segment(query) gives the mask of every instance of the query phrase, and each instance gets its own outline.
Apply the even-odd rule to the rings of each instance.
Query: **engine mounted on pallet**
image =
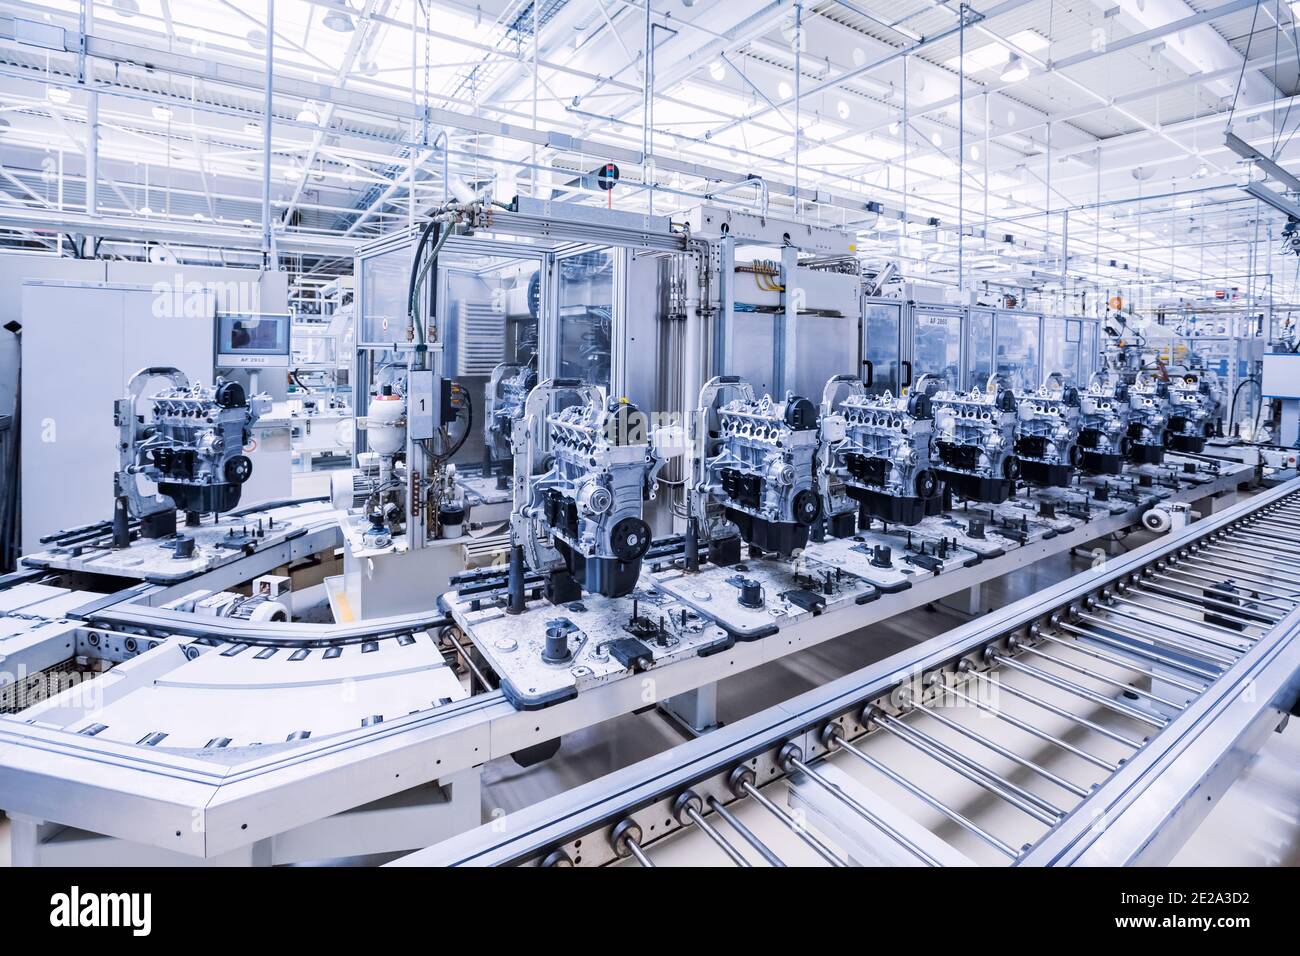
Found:
[[[218,378],[212,387],[190,382],[186,374],[172,367],[151,367],[137,371],[128,384],[127,396],[114,403],[114,418],[118,433],[119,464],[115,477],[114,546],[123,548],[129,543],[128,516],[141,518],[145,536],[158,537],[175,531],[175,512],[179,509],[192,516],[233,510],[240,501],[242,487],[252,475],[253,463],[243,450],[250,444],[252,425],[272,407],[268,395],[248,397],[240,384]],[[152,406],[147,416],[136,411],[146,383],[155,378],[167,379],[171,386],[148,397]],[[138,485],[139,476],[156,483],[158,495],[146,495]]]
[[[1035,391],[1027,391],[1017,396],[1016,407],[1017,418],[1015,448],[1021,478],[1035,485],[1062,487],[1071,483],[1078,458],[1080,396],[1077,387],[1064,384],[1059,375],[1054,375]]]
[[[1165,434],[1165,444],[1173,451],[1199,453],[1203,451],[1207,439],[1214,437],[1221,427],[1220,410],[1222,396],[1217,377],[1201,370],[1170,377],[1168,424]]]
[[[643,517],[643,503],[654,498],[656,476],[663,463],[652,442],[647,417],[626,400],[607,399],[600,388],[568,379],[542,382],[529,395],[513,431],[515,504],[511,522],[514,539],[532,568],[547,574],[547,595],[555,604],[575,600],[583,590],[615,598],[634,590],[643,558],[651,543],[651,529]],[[542,437],[548,442],[543,459]]]
[[[1159,464],[1163,461],[1166,444],[1165,434],[1168,422],[1169,383],[1139,372],[1129,387],[1128,460],[1135,464]]]
[[[850,375],[832,377],[825,386],[821,407],[818,481],[832,536],[847,537],[857,531],[859,518],[877,518],[890,523],[912,525],[942,509],[942,487],[931,461],[931,442],[934,426],[931,398],[922,392],[896,397],[888,391],[874,395],[867,392],[869,385]]]
[[[788,394],[783,402],[767,396],[756,400],[752,387],[735,376],[721,376],[708,381],[700,393],[699,407],[702,453],[697,455],[696,508],[706,510],[709,502],[721,507],[725,518],[748,544],[762,551],[786,556],[806,546],[811,526],[822,516],[822,505],[814,474],[818,440],[816,405],[806,398]],[[709,541],[715,562],[729,563],[739,558],[739,540],[721,527],[710,527]],[[698,515],[708,525],[708,515]]]
[[[933,405],[935,424],[933,445],[937,475],[956,495],[970,500],[994,503],[1005,501],[1013,495],[1020,472],[1015,450],[1017,422],[1017,403],[1015,394],[991,376],[983,390],[976,388],[967,393],[947,388],[944,381],[923,376],[914,390],[928,395]]]
[[[1078,449],[1078,467],[1087,474],[1111,475],[1121,474],[1129,451],[1130,388],[1122,380],[1103,371],[1096,374],[1085,391],[1080,394]]]

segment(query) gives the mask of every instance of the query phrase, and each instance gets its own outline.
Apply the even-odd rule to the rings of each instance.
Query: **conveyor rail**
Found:
[[[1189,767],[1187,757],[1174,779],[1217,792],[1208,783],[1246,739],[1279,725],[1300,690],[1300,589],[1289,583],[1300,562],[1300,493],[1294,482],[1117,560],[1118,568],[1079,575],[980,634],[977,622],[953,633],[977,635],[909,667],[891,658],[892,673],[844,693],[840,686],[876,667],[741,722],[710,754],[706,738],[683,746],[678,761],[660,756],[589,786],[619,794],[611,799],[557,797],[507,828],[520,836],[495,839],[484,831],[414,855],[409,862],[472,864],[668,864],[686,859],[747,866],[900,862],[924,865],[958,862],[1048,863],[1086,861],[1095,841],[1107,860],[1144,861],[1143,853],[1177,849],[1161,832],[1185,828],[1182,816],[1205,812],[1163,787],[1150,798],[1170,805],[1135,807],[1154,770],[1180,749],[1207,757]],[[1104,839],[1108,828],[1126,836],[1135,818],[1148,828],[1136,845],[1118,851]]]

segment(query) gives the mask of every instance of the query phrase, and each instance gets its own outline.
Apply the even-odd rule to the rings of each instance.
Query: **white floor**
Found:
[[[1197,831],[1171,863],[1177,866],[1300,866],[1300,720],[1292,719],[1282,733],[1274,735],[1247,771],[1228,791]]]

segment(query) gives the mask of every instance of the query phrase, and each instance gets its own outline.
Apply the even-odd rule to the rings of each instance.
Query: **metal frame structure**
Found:
[[[492,659],[475,630],[483,602],[461,591],[444,597],[442,612],[388,617],[348,626],[294,625],[271,627],[205,619],[162,606],[200,588],[224,588],[337,545],[339,528],[324,508],[296,514],[296,525],[248,553],[232,551],[202,574],[178,572],[169,555],[158,582],[108,596],[16,580],[21,640],[4,642],[5,665],[38,671],[67,659],[69,648],[116,664],[111,702],[154,718],[149,733],[136,744],[81,724],[77,710],[30,724],[0,719],[0,800],[17,821],[20,856],[30,862],[88,860],[109,847],[129,857],[174,861],[187,856],[222,862],[283,862],[408,848],[468,826],[478,806],[478,769],[487,760],[519,753],[645,706],[641,670],[614,661],[599,675],[590,672],[529,710],[533,702],[506,693],[506,675],[492,663],[502,685],[494,690],[478,664]],[[680,394],[660,395],[666,407],[693,408],[710,346],[726,357],[726,330],[707,342],[708,319],[716,330],[732,293],[729,251],[738,242],[780,247],[784,274],[792,275],[800,252],[841,255],[852,238],[841,230],[705,207],[685,229],[661,217],[524,199],[511,208],[448,206],[458,228],[443,248],[478,255],[535,260],[542,266],[539,344],[553,353],[559,314],[556,258],[593,249],[616,249],[612,385],[621,391],[631,366],[631,339],[618,315],[627,309],[629,256],[672,256],[675,273],[667,318],[680,327],[680,353],[663,353],[680,364]],[[1132,526],[1161,501],[1213,511],[1213,496],[1234,490],[1254,475],[1244,466],[1205,468],[1189,462],[1196,474],[1131,475],[1123,497],[1110,498],[1111,487],[1076,490],[1106,503],[1065,514],[995,516],[1009,530],[1002,545],[952,556],[945,543],[960,522],[947,518],[943,561],[929,556],[877,586],[863,576],[856,598],[784,612],[738,638],[728,619],[701,609],[701,652],[670,655],[652,665],[657,694],[671,712],[708,724],[718,680],[962,591],[975,595],[984,581]],[[230,659],[229,685],[243,688],[247,661],[306,651],[313,668],[335,665],[345,681],[365,672],[366,655],[412,639],[427,642],[464,666],[473,697],[433,701],[404,714],[369,714],[360,728],[274,742],[157,747],[168,735],[179,741],[186,712],[154,713],[133,694],[183,678],[179,671],[195,661],[220,673]],[[403,256],[413,237],[407,233],[367,246],[358,258],[358,412],[364,415],[370,357],[390,345],[366,340],[367,271],[378,256]],[[33,558],[33,568],[151,580],[130,570],[131,554],[106,553],[93,543]],[[680,591],[675,543],[668,543],[648,560],[647,586]],[[506,622],[520,634],[554,615],[554,608],[533,606],[530,617]],[[774,360],[782,367],[798,354],[793,339],[774,336]],[[807,557],[837,563],[834,543],[815,542]],[[412,790],[438,781],[442,796],[408,803]],[[782,322],[791,328],[798,307],[788,294],[780,303]],[[918,307],[898,302],[905,335]],[[361,823],[380,805],[390,810],[372,830]],[[592,594],[592,612],[625,613]],[[455,622],[468,638],[466,647],[448,629]],[[957,341],[959,357],[968,349],[964,331]],[[397,354],[415,346],[397,341]],[[277,691],[263,686],[263,702]]]
[[[996,372],[997,346],[1000,321],[1037,319],[1038,331],[1034,341],[1039,344],[1034,369],[1034,388],[1056,369],[1048,369],[1045,364],[1046,334],[1048,322],[1079,323],[1079,362],[1074,377],[1084,387],[1098,366],[1102,339],[1099,318],[1031,312],[980,306],[965,306],[912,302],[901,299],[865,296],[864,310],[896,307],[899,311],[898,353],[904,370],[910,367],[914,373],[910,378],[904,374],[900,383],[905,387],[916,378],[916,328],[918,319],[930,316],[955,319],[959,324],[959,359],[960,379],[952,386],[963,389],[983,386],[990,372]],[[878,359],[882,352],[873,351],[873,342],[864,341],[863,358],[879,366],[884,364]],[[976,316],[988,324],[988,337],[980,343],[975,338],[983,333],[977,329]],[[982,375],[978,374],[981,360],[977,355],[982,352],[991,368]],[[879,391],[883,385],[879,379],[874,387]],[[889,344],[891,352],[895,342],[891,338]]]
[[[1007,33],[1026,0],[917,11],[901,18],[861,0],[817,11],[798,1],[800,49],[781,35],[790,10],[760,1],[682,12],[617,0],[593,20],[575,3],[541,16],[514,2],[476,22],[449,5],[449,24],[410,6],[377,0],[355,3],[347,37],[321,31],[316,13],[325,0],[231,3],[223,23],[181,4],[164,14],[123,12],[105,3],[22,0],[0,39],[16,52],[5,74],[18,122],[10,137],[25,154],[3,186],[16,201],[3,218],[26,239],[59,251],[66,244],[32,237],[56,219],[62,233],[100,235],[134,252],[144,240],[238,248],[255,260],[271,251],[347,256],[346,238],[412,221],[421,202],[490,161],[536,186],[556,174],[562,194],[602,200],[586,164],[619,162],[636,204],[737,194],[758,173],[762,200],[853,221],[870,247],[966,289],[988,279],[1022,288],[1084,274],[1095,288],[1149,284],[1184,293],[1249,274],[1252,300],[1278,299],[1278,290],[1260,288],[1251,248],[1284,221],[1280,214],[1249,242],[1211,243],[1210,261],[1151,244],[1135,256],[1144,228],[1121,214],[1127,206],[1174,218],[1186,201],[1204,232],[1221,220],[1237,232],[1257,202],[1238,190],[1232,165],[1244,155],[1273,170],[1295,150],[1275,132],[1295,97],[1275,73],[1296,55],[1227,41],[1219,31],[1243,31],[1254,0],[1231,0],[1163,22],[1160,13],[1093,2],[1043,33]],[[184,174],[164,189],[178,208],[162,213],[141,197],[150,177],[124,160],[114,132],[122,125],[134,130],[156,187],[162,162]],[[1135,165],[1167,166],[1188,182],[1133,197],[1127,171]],[[828,96],[839,100],[815,119],[827,132],[784,148],[791,121]],[[826,51],[827,75],[816,83],[799,82],[805,43]],[[990,48],[1018,58],[1028,76],[1003,81],[984,56]],[[1127,92],[1102,94],[1107,72],[1121,64],[1143,67]],[[1250,33],[1287,29],[1295,13],[1264,7]],[[1227,140],[1207,145],[1202,134],[1226,114],[1236,124]],[[870,148],[895,123],[899,155],[876,156]],[[52,172],[30,157],[53,140],[64,154]],[[652,76],[637,83],[639,49],[657,36],[663,48],[646,57]],[[410,67],[409,83],[382,74],[377,59]],[[1152,97],[1174,98],[1176,118],[1152,114]],[[736,154],[736,169],[714,165],[719,141]],[[875,233],[877,219],[910,223],[902,234]],[[208,127],[220,130],[231,149],[206,149]],[[304,213],[336,225],[296,228],[289,220]],[[879,175],[890,162],[903,166],[903,188]],[[186,221],[195,207],[209,218],[202,236]],[[757,144],[730,136],[741,123],[759,134]],[[38,178],[48,171],[58,180],[57,202]],[[492,93],[468,101],[466,90],[483,82]],[[328,56],[289,35],[301,28]],[[163,83],[137,82],[144,63]],[[1212,106],[1191,96],[1201,87],[1212,92]],[[239,207],[239,214],[219,222],[222,205]],[[289,186],[281,198],[271,184],[282,175]],[[1106,32],[1106,44],[1091,44],[1089,30]],[[1015,202],[991,207],[989,193]]]
[[[452,234],[443,246],[449,255],[457,253],[537,261],[541,270],[539,329],[540,375],[553,377],[557,374],[559,325],[557,263],[567,257],[607,249],[615,251],[614,312],[611,339],[615,352],[611,364],[611,381],[606,388],[613,394],[623,394],[627,380],[627,338],[625,334],[627,282],[625,256],[633,252],[685,252],[686,238],[672,230],[668,219],[599,209],[567,203],[535,202],[524,197],[517,200],[515,211],[494,210],[492,224],[485,234]],[[366,279],[372,260],[414,247],[416,237],[414,228],[363,245],[357,252],[355,268],[358,326],[354,380],[355,404],[358,417],[365,417],[367,386],[373,380],[371,366],[374,354],[391,348],[385,343],[363,341],[360,332],[368,312]],[[358,430],[356,448],[364,451],[364,430]]]

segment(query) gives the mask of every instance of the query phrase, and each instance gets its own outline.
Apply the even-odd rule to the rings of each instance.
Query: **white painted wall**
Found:
[[[160,317],[154,310],[155,295],[150,285],[29,281],[22,286],[24,325],[22,345],[22,551],[26,554],[41,550],[40,536],[103,520],[111,515],[112,481],[117,462],[117,433],[113,426],[113,405],[137,370],[155,366],[176,366],[192,381],[211,380],[215,310],[209,295],[204,310]]]

